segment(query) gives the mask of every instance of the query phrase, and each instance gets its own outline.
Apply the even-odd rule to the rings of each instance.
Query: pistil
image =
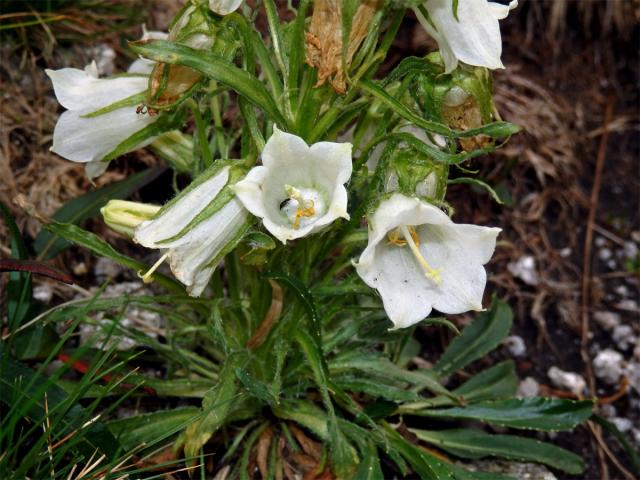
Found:
[[[138,276],[141,278],[144,283],[151,283],[153,280],[153,274],[160,266],[166,259],[169,255],[169,250],[164,254],[160,258],[146,273],[142,274],[142,272],[138,272]]]
[[[432,268],[422,255],[418,247],[419,239],[417,233],[413,227],[402,226],[398,228],[399,232],[403,236],[406,243],[410,248],[414,256],[425,272],[425,276],[433,280],[436,285],[440,285],[442,280],[440,274],[443,268]]]

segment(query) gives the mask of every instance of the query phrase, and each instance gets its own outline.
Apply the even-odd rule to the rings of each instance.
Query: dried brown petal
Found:
[[[306,61],[309,65],[318,69],[318,81],[316,86],[321,86],[328,80],[337,92],[342,93],[346,92],[346,78],[342,63],[342,21],[341,2],[337,0],[317,0],[314,4],[314,9],[309,30],[305,35],[306,43]],[[347,52],[346,67],[349,67],[355,54],[367,35],[372,18],[381,5],[381,0],[363,0],[359,6],[353,19]]]

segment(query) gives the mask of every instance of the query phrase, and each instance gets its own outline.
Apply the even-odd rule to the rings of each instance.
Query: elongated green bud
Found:
[[[112,229],[133,239],[135,229],[143,222],[152,218],[160,210],[160,206],[121,200],[110,200],[100,211],[106,224]]]

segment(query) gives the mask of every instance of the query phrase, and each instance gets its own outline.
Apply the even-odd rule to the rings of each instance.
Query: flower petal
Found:
[[[88,112],[67,110],[60,117],[54,129],[52,151],[63,157],[76,162],[86,162],[99,161],[129,137],[155,121],[157,117],[137,114],[134,107],[127,107],[114,110],[99,116],[85,118],[81,116]],[[140,148],[152,142],[154,138],[148,138],[135,147]]]
[[[188,293],[192,296],[200,296],[217,266],[222,259],[226,247],[241,235],[249,218],[248,212],[238,200],[234,198],[209,218],[200,223],[194,228],[176,241],[170,243],[169,258],[171,269],[176,278],[187,286]]]
[[[126,76],[100,79],[95,77],[87,71],[73,68],[65,68],[58,70],[45,69],[52,81],[55,94],[60,104],[69,110],[82,111],[86,113],[97,110],[146,90],[148,85],[148,78],[140,76]]]
[[[226,15],[233,12],[239,8],[243,0],[209,0],[209,8],[214,12],[220,15]]]
[[[438,208],[426,202],[396,193],[382,203],[370,219],[369,243],[355,266],[358,273],[367,285],[378,290],[383,300],[385,310],[397,329],[423,320],[434,308],[444,313],[452,314],[482,309],[482,298],[486,282],[486,273],[483,266],[491,258],[500,229],[469,225],[457,225]],[[414,226],[417,234],[415,240],[420,254],[430,267],[440,272],[438,281],[427,275],[409,247],[390,243],[387,236],[390,231],[403,226]]]
[[[499,24],[498,20],[505,17],[509,10],[518,4],[513,2],[508,6],[502,6],[483,0],[463,0],[458,3],[458,20],[453,15],[451,0],[427,0],[425,5],[433,25],[416,9],[416,13],[421,23],[427,31],[438,43],[445,65],[445,73],[449,73],[457,67],[457,62],[461,61],[470,65],[486,67],[490,69],[503,68],[501,60],[502,44]]]
[[[134,240],[147,248],[170,248],[181,244],[180,239],[168,243],[164,241],[178,235],[206,206],[212,202],[226,184],[229,178],[229,171],[230,167],[226,166],[221,169],[204,181],[183,192],[157,214],[154,219],[142,223],[136,230]],[[193,230],[200,228],[199,223]],[[185,236],[190,235],[189,231]]]

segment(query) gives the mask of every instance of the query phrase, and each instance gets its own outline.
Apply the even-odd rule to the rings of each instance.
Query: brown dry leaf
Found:
[[[276,281],[269,279],[272,290],[272,301],[269,309],[259,327],[247,343],[247,347],[254,350],[262,344],[266,339],[269,333],[280,317],[283,306],[283,292],[281,286]]]
[[[180,65],[172,65],[161,63],[155,65],[150,77],[150,85],[148,98],[151,107],[166,107],[174,104],[199,81],[203,77],[200,73],[188,67]]]
[[[314,4],[314,9],[309,30],[306,34],[306,61],[309,65],[318,69],[318,80],[315,87],[323,85],[328,79],[333,88],[339,93],[344,93],[346,89],[346,75],[343,70],[342,59],[342,21],[341,2],[337,0],[317,0]],[[367,34],[370,23],[375,13],[380,8],[381,0],[363,0],[356,11],[352,24],[347,52],[346,67],[348,68],[354,56]]]
[[[320,459],[322,455],[322,448],[320,444],[307,437],[301,429],[295,425],[291,424],[290,428],[297,441],[299,442],[304,452],[311,457],[316,460]]]
[[[477,128],[482,126],[482,115],[478,103],[472,95],[465,102],[457,106],[451,106],[443,105],[443,115],[444,119],[449,126],[455,129],[466,130]],[[479,135],[469,138],[460,138],[459,142],[464,151],[470,151],[485,147],[491,141],[490,137],[483,135]]]
[[[269,470],[268,465],[269,450],[271,445],[274,433],[272,427],[267,427],[261,434],[258,440],[256,448],[256,460],[259,470],[261,474],[264,479],[268,478],[268,474]]]

